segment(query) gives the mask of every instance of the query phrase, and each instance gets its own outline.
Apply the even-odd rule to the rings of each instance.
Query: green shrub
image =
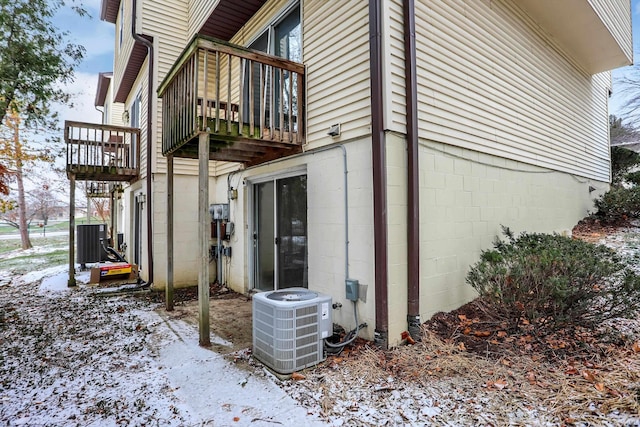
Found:
[[[630,184],[634,186],[636,186],[640,185],[640,171],[634,171],[636,172],[631,172],[625,175],[624,180],[625,181]]]
[[[620,184],[623,179],[628,172],[635,167],[640,164],[640,154],[628,149],[619,146],[611,147],[611,158],[612,180],[613,184],[616,185]]]
[[[632,218],[640,218],[640,187],[625,188],[621,187],[612,187],[609,191],[594,201],[597,210],[595,216],[602,221],[608,223],[613,223]]]
[[[466,280],[480,295],[479,302],[482,308],[498,321],[507,322],[509,327],[517,328],[524,320],[533,325],[554,329],[576,324],[590,329],[608,319],[631,316],[640,306],[640,278],[609,248],[554,234],[523,233],[516,238],[507,228],[503,227],[507,241],[496,239],[494,249],[483,251],[479,262],[472,267]]]

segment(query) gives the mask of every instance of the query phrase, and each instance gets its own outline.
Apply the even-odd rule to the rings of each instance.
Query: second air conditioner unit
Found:
[[[324,349],[323,340],[333,334],[333,328],[331,314],[332,302],[331,297],[303,288],[291,288],[280,290],[258,293],[253,296],[253,355],[268,367],[279,373],[286,374],[294,372],[319,363],[324,360]]]

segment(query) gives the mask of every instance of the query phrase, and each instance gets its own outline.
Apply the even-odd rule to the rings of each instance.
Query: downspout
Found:
[[[382,63],[383,59],[382,44],[382,17],[381,2],[377,0],[369,0],[370,67],[372,140],[373,199],[374,229],[375,299],[376,322],[374,339],[377,345],[383,348],[388,348],[388,250],[386,176],[386,150],[383,116],[383,100]]]
[[[154,55],[153,44],[148,40],[137,33],[136,24],[137,0],[133,0],[132,9],[132,35],[135,41],[141,43],[148,48],[148,86],[147,109],[147,142],[146,147],[147,151],[146,164],[146,201],[147,237],[148,267],[149,271],[148,276],[148,285],[153,284],[153,275],[154,271],[153,262],[153,241],[152,218],[152,162],[151,162],[153,151],[152,149],[155,145],[152,140],[152,102],[154,95],[153,84],[154,66]]]
[[[418,341],[421,337],[420,318],[420,257],[419,224],[420,220],[419,203],[419,159],[418,136],[417,97],[416,52],[415,29],[415,5],[414,0],[403,0],[404,30],[406,118],[408,158],[407,171],[408,201],[407,247],[408,265],[408,288],[407,315],[408,329],[411,337]]]
[[[105,124],[104,117],[104,113],[105,115],[104,109],[102,110],[99,109],[98,106],[94,106],[95,110],[101,113],[101,124]]]

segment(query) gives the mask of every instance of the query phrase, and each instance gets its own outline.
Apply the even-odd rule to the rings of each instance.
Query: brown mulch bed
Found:
[[[631,225],[629,220],[622,221],[618,223],[604,223],[596,218],[594,217],[586,217],[578,222],[578,223],[572,230],[572,238],[583,240],[592,243],[597,243],[604,237],[615,232],[619,229]]]
[[[370,382],[383,382],[389,376],[405,381],[434,387],[451,382],[469,400],[485,399],[491,406],[494,398],[503,402],[505,412],[540,405],[553,414],[558,425],[634,425],[636,421],[611,420],[610,413],[635,414],[640,413],[640,341],[625,339],[619,334],[588,330],[578,327],[557,331],[546,331],[539,325],[532,325],[523,320],[515,329],[495,320],[483,310],[477,299],[451,312],[440,312],[424,323],[422,339],[417,342],[405,336],[407,345],[390,350],[381,350],[364,341],[358,340],[339,356],[329,356],[323,368],[338,372],[340,366],[345,366],[350,375],[368,378]],[[592,218],[580,222],[573,230],[573,237],[594,243],[630,224],[603,224]],[[512,420],[507,417],[503,421],[510,424]]]

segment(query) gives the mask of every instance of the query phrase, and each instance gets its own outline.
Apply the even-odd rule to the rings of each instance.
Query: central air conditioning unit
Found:
[[[258,293],[253,296],[253,355],[273,371],[284,374],[288,374],[317,364],[325,359],[323,339],[333,335],[333,327],[331,315],[332,302],[331,297],[303,288],[290,288],[281,290]]]

